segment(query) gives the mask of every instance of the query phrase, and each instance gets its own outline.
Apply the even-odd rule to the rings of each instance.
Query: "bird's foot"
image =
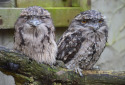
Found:
[[[91,70],[100,70],[99,66],[93,66]]]
[[[48,65],[53,69],[57,68],[53,65]]]
[[[55,66],[60,67],[66,68],[66,67],[63,61],[59,60],[57,60]]]
[[[82,78],[83,74],[82,73],[83,70],[78,67],[79,68],[75,68],[75,72],[79,74]]]

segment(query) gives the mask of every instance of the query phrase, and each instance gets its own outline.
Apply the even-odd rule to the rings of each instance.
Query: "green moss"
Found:
[[[0,72],[1,70],[4,74],[13,76],[15,80],[16,85],[20,85],[19,84],[21,85],[25,83],[26,82],[28,82],[32,80],[30,78],[19,74],[15,74],[14,72],[8,71],[5,70],[0,68]]]
[[[50,66],[43,64],[39,64],[33,60],[32,61],[27,58],[25,57],[27,56],[20,55],[16,53],[15,54],[8,50],[8,51],[3,50],[1,51],[2,48],[0,48],[0,66],[3,66],[10,61],[21,64],[20,65],[20,68],[15,72],[14,72],[7,70],[0,69],[3,72],[8,75],[12,75],[15,79],[17,85],[23,85],[24,83],[30,85],[39,85],[43,84],[48,85],[51,83],[52,84],[58,84],[73,85],[80,85],[87,84],[85,85],[97,84],[101,85],[106,84],[110,84],[114,85],[114,84],[118,85],[121,84],[125,84],[125,73],[124,71],[120,72],[108,71],[83,71],[83,77],[80,76],[74,72],[73,71],[62,68],[53,68],[53,70]],[[16,59],[15,61],[13,60]]]

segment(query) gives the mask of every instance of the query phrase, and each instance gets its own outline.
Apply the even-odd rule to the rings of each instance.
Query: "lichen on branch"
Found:
[[[54,67],[44,64],[37,63],[37,62],[22,54],[14,51],[15,50],[10,50],[4,47],[0,47],[0,71],[8,75],[12,75],[14,78],[17,85],[27,84],[30,85],[30,84],[37,85],[54,85],[58,84],[65,85],[76,85],[93,84],[108,84],[112,85],[117,84],[125,84],[125,71],[120,72],[110,71],[83,71],[83,77],[79,76],[79,74],[77,74],[73,71],[64,68],[53,66]],[[15,70],[11,70],[13,69],[9,68],[8,63],[13,63],[19,65],[17,69]]]

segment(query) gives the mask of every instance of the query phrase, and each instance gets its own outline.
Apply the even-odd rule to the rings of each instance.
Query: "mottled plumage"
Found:
[[[32,6],[34,7],[29,7],[23,10],[15,24],[15,49],[22,52],[23,53],[33,59],[40,63],[44,63],[49,64],[51,65],[55,63],[56,59],[57,50],[57,46],[55,40],[55,33],[54,35],[55,28],[54,28],[50,14],[48,11],[42,8],[37,6]]]
[[[65,64],[65,66],[69,69],[75,70],[75,71],[80,73],[83,68],[85,70],[92,69],[94,64],[96,63],[99,58],[105,47],[106,41],[107,43],[108,32],[108,28],[104,19],[104,17],[100,12],[93,10],[87,10],[89,11],[82,12],[75,17],[72,21],[69,27],[65,33],[62,36],[59,40],[57,46],[58,44],[58,51],[57,58],[58,60],[62,60]]]

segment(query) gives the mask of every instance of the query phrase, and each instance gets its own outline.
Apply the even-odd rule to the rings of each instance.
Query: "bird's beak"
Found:
[[[89,25],[91,29],[92,28],[94,30],[98,30],[99,28],[99,24],[98,23],[94,23]]]
[[[94,29],[97,30],[99,29],[99,25],[100,24],[96,23],[94,24],[93,25]]]
[[[29,23],[31,26],[36,27],[42,23],[37,19],[36,18],[31,20],[30,19]]]

